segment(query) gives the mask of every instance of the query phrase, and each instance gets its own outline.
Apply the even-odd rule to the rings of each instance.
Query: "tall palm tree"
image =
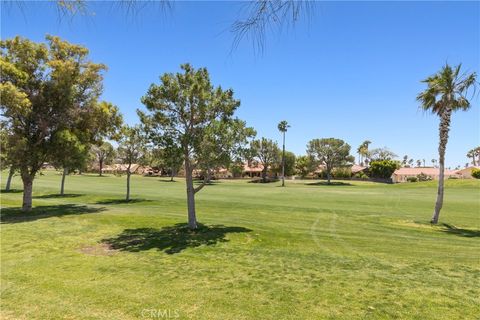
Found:
[[[473,166],[476,166],[476,161],[474,149],[473,149],[469,151],[466,156],[469,158],[472,158],[472,162]]]
[[[359,155],[359,165],[362,165],[364,161],[364,159],[366,159],[368,155],[368,148],[372,141],[366,140],[357,148],[357,152]]]
[[[283,120],[278,125],[278,129],[283,135],[283,139],[282,158],[282,187],[286,186],[285,185],[285,134],[290,126],[287,121]]]
[[[432,225],[438,223],[440,211],[443,205],[444,184],[445,153],[449,132],[452,112],[459,110],[467,111],[471,106],[467,96],[468,90],[477,85],[475,72],[468,74],[464,73],[460,74],[461,65],[454,67],[446,64],[439,72],[422,81],[427,84],[427,88],[417,96],[417,101],[421,102],[421,108],[426,111],[430,111],[440,117],[439,132],[439,177],[437,197],[433,216],[431,220]]]

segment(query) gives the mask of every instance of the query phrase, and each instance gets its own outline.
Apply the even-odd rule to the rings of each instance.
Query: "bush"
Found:
[[[418,174],[417,177],[418,181],[429,181],[433,179],[429,176],[428,176],[422,172],[423,173]]]
[[[413,176],[411,177],[407,177],[406,181],[407,180],[409,182],[417,182],[418,180],[418,178]]]
[[[370,178],[362,171],[358,172],[354,175],[354,178],[363,180],[367,180]]]
[[[351,169],[349,168],[335,168],[332,173],[333,178],[338,179],[349,179],[351,176]]]
[[[373,161],[370,163],[369,172],[369,176],[373,178],[388,179],[392,176],[393,172],[400,167],[398,161],[388,160],[375,160],[377,161]]]
[[[471,173],[472,177],[477,178],[475,179],[480,179],[480,169],[474,168]]]

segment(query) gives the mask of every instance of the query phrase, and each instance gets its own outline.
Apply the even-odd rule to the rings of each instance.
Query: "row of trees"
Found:
[[[57,37],[47,36],[47,43],[37,43],[18,37],[0,42],[1,53],[0,60],[2,71],[0,79],[2,122],[2,164],[9,164],[11,172],[19,170],[23,185],[23,211],[32,209],[32,190],[34,178],[46,161],[63,169],[62,186],[69,171],[81,167],[91,150],[95,151],[102,166],[111,151],[104,141],[110,139],[117,140],[119,155],[127,166],[127,201],[129,197],[131,165],[141,159],[170,161],[172,168],[182,162],[185,172],[189,228],[197,228],[195,195],[207,185],[214,169],[240,163],[245,159],[257,159],[264,167],[262,176],[266,179],[267,170],[281,159],[282,179],[288,170],[284,139],[282,153],[274,141],[264,138],[254,140],[256,131],[234,115],[241,102],[234,97],[233,90],[213,86],[206,68],[195,69],[189,64],[181,65],[181,72],[161,75],[159,84],[152,84],[141,100],[147,111],[138,111],[141,124],[133,127],[124,125],[117,107],[110,103],[99,100],[102,90],[103,73],[107,66],[89,61],[87,48],[66,42]],[[460,66],[453,68],[446,65],[441,72],[424,80],[429,87],[417,97],[423,108],[441,116],[439,155],[440,179],[433,223],[437,223],[443,200],[443,179],[445,151],[452,111],[465,110],[471,106],[465,95],[468,89],[476,83],[476,74],[460,75]],[[307,155],[298,158],[296,168],[303,173],[314,165],[323,164],[329,183],[332,169],[353,163],[354,159],[350,154],[350,146],[342,140],[333,138],[313,139],[307,145]],[[374,168],[373,162],[387,161],[382,168],[398,166],[392,159],[396,155],[386,148],[369,150],[370,141],[366,141],[357,149],[361,162],[367,162]],[[194,171],[204,171],[204,179],[199,185],[194,185]],[[284,138],[289,123],[281,122],[278,127]]]

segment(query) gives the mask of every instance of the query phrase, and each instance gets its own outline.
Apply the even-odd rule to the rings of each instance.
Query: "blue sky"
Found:
[[[164,14],[155,6],[148,7],[131,16],[107,3],[89,3],[90,16],[60,20],[55,8],[45,3],[25,2],[22,12],[14,6],[2,8],[1,37],[7,38],[19,35],[42,42],[46,34],[58,35],[67,40],[88,46],[93,61],[107,64],[109,69],[105,76],[104,99],[118,105],[128,123],[138,122],[135,110],[143,107],[139,99],[163,72],[178,72],[180,63],[189,62],[198,67],[207,66],[214,84],[232,88],[242,104],[237,114],[261,135],[280,141],[276,123],[286,119],[292,126],[287,135],[287,149],[299,154],[305,153],[306,144],[311,138],[334,137],[345,139],[354,150],[365,139],[373,141],[372,147],[388,147],[401,157],[406,154],[415,159],[426,159],[429,165],[431,158],[437,158],[438,118],[419,110],[415,97],[424,87],[420,80],[437,71],[447,61],[452,64],[462,63],[466,70],[480,72],[480,2],[317,2],[312,18],[300,21],[294,28],[268,34],[264,54],[255,54],[251,42],[245,41],[232,51],[232,35],[229,31],[230,24],[244,11],[245,2],[176,2],[170,12]],[[478,95],[470,111],[455,113],[447,153],[447,166],[465,165],[467,151],[480,143],[480,120]]]

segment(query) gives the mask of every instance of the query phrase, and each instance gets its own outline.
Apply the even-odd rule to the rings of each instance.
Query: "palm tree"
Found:
[[[366,140],[357,148],[357,152],[359,155],[359,165],[363,165],[364,159],[366,159],[368,155],[368,148],[372,141]]]
[[[467,155],[468,158],[472,158],[472,162],[473,166],[476,166],[477,165],[476,158],[477,154],[479,151],[477,149],[480,149],[480,148],[476,148],[476,149],[473,149],[468,152]]]
[[[283,139],[282,158],[282,187],[286,186],[285,185],[285,134],[290,126],[291,125],[288,125],[287,121],[283,120],[278,125],[278,129],[283,135]]]
[[[432,166],[435,167],[436,159],[432,159],[431,162],[432,162]]]
[[[439,132],[439,179],[437,197],[433,216],[431,220],[432,225],[438,223],[440,211],[443,205],[444,184],[445,153],[449,132],[452,112],[459,110],[466,111],[472,106],[467,98],[467,93],[470,88],[476,86],[476,73],[464,74],[460,74],[461,64],[453,68],[447,63],[439,72],[422,81],[427,84],[427,89],[418,95],[417,99],[421,104],[421,108],[426,111],[430,111],[440,117]]]

